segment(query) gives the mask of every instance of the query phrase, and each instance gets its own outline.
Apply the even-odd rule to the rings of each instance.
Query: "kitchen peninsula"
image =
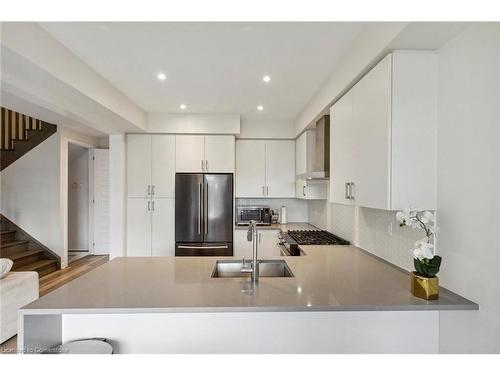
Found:
[[[416,298],[409,291],[409,278],[405,272],[353,246],[302,246],[305,256],[279,258],[285,260],[294,277],[261,277],[255,285],[245,277],[213,278],[212,274],[217,260],[234,259],[221,257],[156,257],[118,258],[77,279],[21,309],[19,315],[20,330],[18,348],[27,352],[86,337],[106,337],[117,353],[432,353],[439,353],[439,315],[441,311],[478,310],[478,305],[443,288],[438,301],[427,301]]]

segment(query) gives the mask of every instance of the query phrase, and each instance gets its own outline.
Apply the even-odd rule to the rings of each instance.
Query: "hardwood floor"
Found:
[[[39,296],[41,297],[46,294],[75,279],[84,274],[109,261],[109,255],[89,255],[72,262],[64,269],[53,272],[39,279]],[[17,348],[17,336],[15,336],[0,345],[0,354],[15,353]]]

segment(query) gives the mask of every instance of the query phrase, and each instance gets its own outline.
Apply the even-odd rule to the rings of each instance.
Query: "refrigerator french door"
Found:
[[[177,173],[175,183],[175,237],[176,243],[175,256],[233,256],[233,174],[199,174]]]

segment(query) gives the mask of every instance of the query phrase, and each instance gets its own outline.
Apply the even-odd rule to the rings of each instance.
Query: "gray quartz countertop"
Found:
[[[229,258],[207,257],[140,257],[116,258],[46,295],[21,309],[23,313],[71,313],[146,312],[192,312],[257,311],[364,311],[397,310],[478,310],[478,305],[443,288],[438,301],[426,301],[412,296],[409,290],[410,279],[407,273],[353,246],[316,246],[302,246],[307,255],[299,257],[284,257],[295,277],[277,278],[261,277],[255,287],[245,278],[211,278],[216,260]]]
[[[298,222],[292,222],[294,223],[280,224],[280,223],[268,225],[258,225],[259,230],[280,230],[284,231],[293,230],[318,230],[318,228],[308,223]],[[237,230],[247,230],[249,226],[245,225],[236,225],[235,228]]]

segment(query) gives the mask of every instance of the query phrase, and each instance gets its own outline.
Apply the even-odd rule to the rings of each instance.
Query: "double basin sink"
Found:
[[[242,266],[243,266],[242,261],[226,260],[217,260],[211,278],[235,278],[242,277],[240,278],[250,277],[250,273],[241,272]],[[294,276],[287,264],[284,260],[258,260],[259,268],[259,277],[294,277]]]

